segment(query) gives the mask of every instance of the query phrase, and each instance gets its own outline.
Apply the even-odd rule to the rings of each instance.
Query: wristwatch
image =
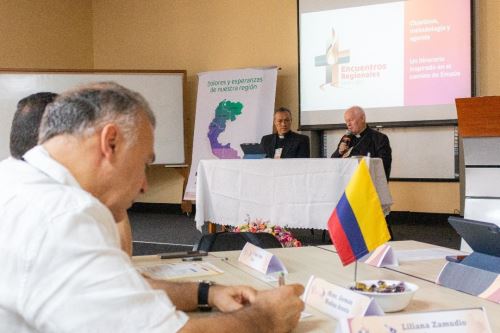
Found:
[[[208,312],[212,310],[212,308],[208,303],[208,295],[210,286],[216,284],[212,281],[210,281],[203,280],[199,282],[198,289],[198,310],[204,312]]]

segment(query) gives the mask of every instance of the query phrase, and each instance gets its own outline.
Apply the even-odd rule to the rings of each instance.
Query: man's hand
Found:
[[[223,310],[230,310],[223,314],[208,316],[190,318],[180,331],[184,333],[191,333],[204,332],[208,333],[229,332],[233,332],[248,333],[252,332],[267,333],[285,333],[289,332],[297,325],[300,318],[300,314],[304,307],[304,303],[300,300],[299,296],[303,293],[304,289],[301,285],[288,285],[270,290],[256,292],[253,288],[237,286],[218,286],[214,285],[209,288],[209,304],[218,306],[225,302],[232,303],[232,306],[240,307],[242,309],[236,311],[231,311],[230,307],[223,306]],[[244,303],[249,303],[249,305],[243,307]]]
[[[338,151],[339,149],[339,154],[342,155],[349,149],[348,145],[344,142],[342,141],[339,146]]]
[[[212,285],[209,290],[208,299],[209,304],[216,307],[223,312],[228,312],[237,310],[243,307],[244,305],[253,303],[256,299],[257,291],[251,287],[247,286],[228,286]]]
[[[268,320],[267,327],[270,332],[289,332],[296,326],[300,318],[300,314],[304,308],[304,303],[299,297],[304,291],[304,286],[297,284],[291,284],[274,289],[265,291],[260,291],[257,295],[256,299],[252,306],[257,308],[265,314]]]

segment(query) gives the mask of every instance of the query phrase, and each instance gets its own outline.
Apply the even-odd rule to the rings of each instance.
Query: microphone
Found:
[[[338,148],[337,146],[338,151],[341,156],[339,157],[348,157],[350,152],[351,144],[351,137],[352,133],[350,130],[346,130],[346,132],[342,137],[340,141]]]

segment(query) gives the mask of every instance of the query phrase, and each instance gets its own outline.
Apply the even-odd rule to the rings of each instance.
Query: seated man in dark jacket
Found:
[[[292,117],[289,109],[282,107],[275,111],[273,124],[276,128],[276,133],[263,136],[261,140],[261,144],[265,151],[267,158],[310,158],[309,136],[299,134],[291,131],[291,127]]]
[[[388,137],[384,134],[370,128],[366,123],[366,118],[364,110],[358,106],[353,106],[344,112],[344,118],[349,132],[341,138],[337,148],[331,157],[334,158],[357,156],[361,155],[366,156],[370,153],[370,157],[377,157],[382,159],[386,176],[389,179],[391,169],[392,157],[392,152]]]

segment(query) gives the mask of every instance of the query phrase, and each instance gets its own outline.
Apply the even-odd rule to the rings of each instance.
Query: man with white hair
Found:
[[[50,92],[40,92],[29,95],[23,98],[18,102],[16,111],[13,118],[10,136],[10,150],[12,158],[23,159],[23,155],[32,148],[37,145],[39,133],[39,129],[46,106],[54,101],[58,94]],[[133,248],[131,224],[127,218],[116,223],[120,237],[121,248],[130,256],[132,256]]]
[[[155,159],[153,150],[155,118],[146,101],[138,94],[113,83],[99,83],[88,85],[63,93],[46,110],[41,123],[38,145],[23,155],[24,161],[10,158],[0,162],[0,268],[0,332],[220,332],[227,331],[252,332],[289,332],[297,323],[304,305],[299,296],[304,288],[299,285],[289,285],[267,291],[257,291],[250,287],[211,285],[207,283],[174,283],[163,281],[148,281],[161,290],[154,290],[132,265],[129,258],[120,248],[119,238],[115,223],[123,219],[137,195],[147,190],[145,168]],[[190,319],[183,311],[205,309],[213,305],[225,314]]]
[[[335,151],[331,157],[336,158],[355,156],[366,156],[370,153],[370,157],[377,157],[382,159],[387,180],[389,179],[391,169],[392,157],[392,152],[388,137],[384,134],[369,127],[366,122],[366,118],[364,110],[358,106],[353,106],[346,110],[344,114],[344,118],[347,128],[347,133],[341,139]]]

